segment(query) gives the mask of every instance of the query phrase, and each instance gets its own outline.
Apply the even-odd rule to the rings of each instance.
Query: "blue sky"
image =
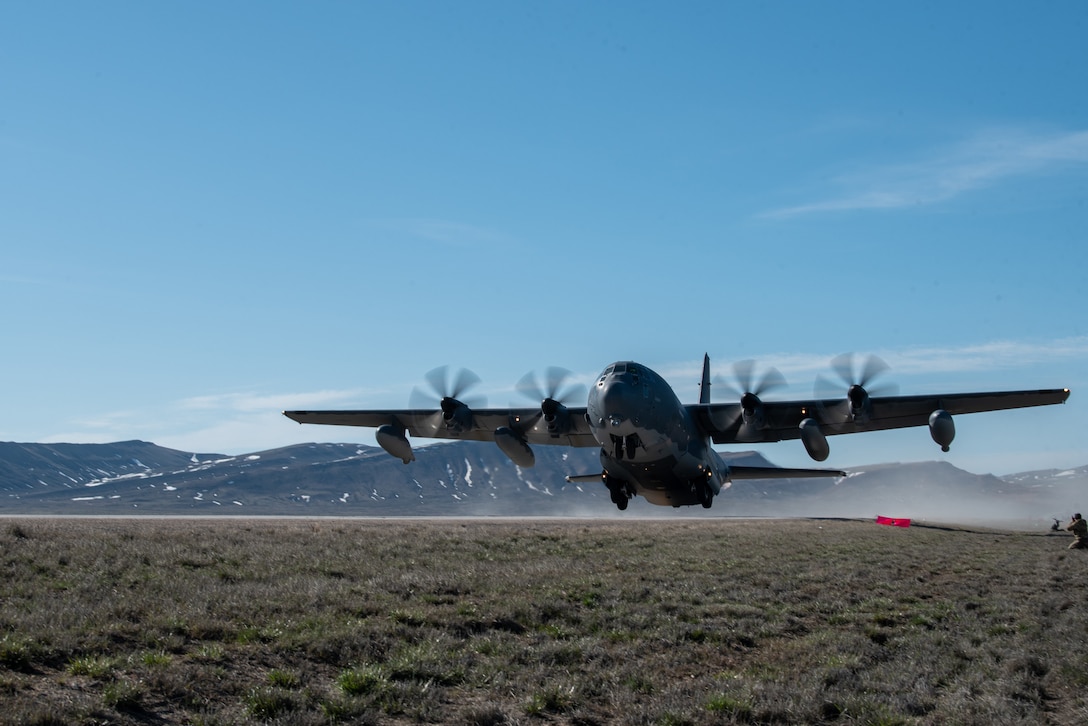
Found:
[[[243,453],[314,440],[374,443],[368,430],[299,427],[278,414],[284,408],[402,407],[426,371],[444,363],[471,368],[493,407],[522,402],[512,388],[526,371],[563,365],[587,382],[613,360],[636,359],[668,377],[684,401],[694,401],[703,352],[726,378],[734,361],[751,358],[779,367],[792,385],[779,397],[805,397],[836,353],[880,354],[902,393],[1054,387],[1074,389],[1066,406],[960,417],[952,452],[942,455],[923,429],[833,438],[830,466],[941,458],[975,472],[1087,465],[1088,362],[1088,94],[1088,6],[1083,3],[513,3],[509,2],[7,3],[0,11],[0,282],[4,329],[2,441],[93,442],[140,439],[192,452]],[[759,447],[780,465],[808,464],[799,442]]]

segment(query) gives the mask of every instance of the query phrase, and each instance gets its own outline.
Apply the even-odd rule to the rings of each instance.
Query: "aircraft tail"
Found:
[[[710,385],[709,356],[705,352],[700,387],[700,393],[699,404],[708,404],[711,402],[710,393]]]

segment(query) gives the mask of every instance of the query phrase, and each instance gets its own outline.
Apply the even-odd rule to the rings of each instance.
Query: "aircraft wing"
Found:
[[[411,437],[481,441],[495,441],[495,431],[501,427],[507,427],[521,434],[528,444],[559,445],[578,447],[599,447],[585,419],[585,408],[566,408],[568,425],[562,433],[549,431],[539,408],[481,409],[471,411],[471,416],[465,425],[448,427],[441,409],[284,411],[284,415],[298,423],[378,428],[387,425],[406,431]]]
[[[715,444],[774,442],[802,438],[800,423],[807,418],[813,420],[825,436],[929,425],[931,413],[942,410],[953,416],[957,415],[1064,403],[1071,392],[1067,389],[1042,389],[1038,390],[874,397],[866,399],[859,415],[846,398],[761,402],[761,407],[747,423],[739,403],[693,404],[687,407]]]

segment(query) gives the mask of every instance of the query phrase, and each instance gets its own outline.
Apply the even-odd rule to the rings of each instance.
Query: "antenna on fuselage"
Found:
[[[709,356],[705,352],[702,373],[702,379],[700,385],[700,391],[699,404],[708,404],[711,402],[710,393],[710,381]]]

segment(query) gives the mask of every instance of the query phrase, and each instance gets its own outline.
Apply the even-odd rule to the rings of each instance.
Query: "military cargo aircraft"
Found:
[[[437,397],[424,405],[403,410],[283,411],[284,415],[300,423],[373,427],[378,445],[407,464],[415,458],[408,437],[493,441],[517,465],[530,468],[536,462],[531,444],[600,447],[601,472],[567,475],[567,481],[601,481],[609,490],[612,502],[623,511],[632,497],[640,495],[653,504],[677,507],[698,504],[707,508],[730,480],[749,479],[845,476],[840,470],[734,466],[726,463],[711,445],[745,444],[800,439],[810,457],[819,463],[829,456],[828,436],[926,425],[934,442],[947,452],[955,434],[953,415],[1064,403],[1071,391],[1054,389],[932,395],[878,395],[870,383],[888,367],[872,355],[855,371],[852,355],[841,356],[831,363],[846,385],[845,396],[786,401],[763,401],[762,394],[785,383],[778,372],[769,368],[758,385],[752,385],[753,362],[746,361],[734,366],[742,388],[731,403],[711,403],[710,357],[704,355],[699,403],[682,404],[669,384],[650,368],[632,361],[615,362],[603,370],[589,390],[586,406],[568,406],[579,387],[560,391],[570,373],[556,368],[548,369],[543,388],[532,373],[523,378],[518,388],[535,396],[540,405],[529,408],[486,408],[473,405],[464,393],[480,380],[464,369],[449,380],[445,367],[426,374]]]

